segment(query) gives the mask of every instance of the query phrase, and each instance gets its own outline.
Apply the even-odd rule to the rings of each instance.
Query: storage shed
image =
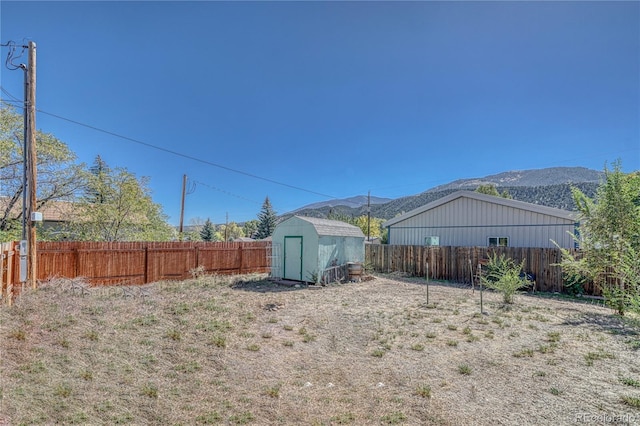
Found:
[[[282,278],[310,282],[318,282],[324,270],[352,262],[359,263],[364,262],[364,244],[365,236],[358,227],[339,221],[307,217],[293,216],[277,225],[272,235],[274,251],[277,254],[272,261],[272,275],[278,275]]]
[[[383,223],[388,230],[388,244],[399,245],[483,246],[536,247],[546,248],[555,247],[552,240],[564,248],[576,248],[573,236],[577,231],[576,213],[554,208],[468,191],[458,191]]]

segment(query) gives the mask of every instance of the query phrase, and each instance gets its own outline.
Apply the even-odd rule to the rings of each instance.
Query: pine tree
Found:
[[[267,195],[258,216],[258,227],[256,235],[256,239],[263,239],[271,236],[274,230],[276,225],[277,217],[276,213],[273,209],[268,197]]]
[[[212,223],[209,218],[208,218],[200,231],[200,235],[203,241],[209,242],[214,240],[215,229],[213,224]]]

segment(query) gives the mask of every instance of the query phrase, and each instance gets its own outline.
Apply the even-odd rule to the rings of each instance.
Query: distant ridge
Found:
[[[330,207],[343,206],[351,208],[358,208],[362,206],[366,206],[368,202],[368,196],[364,195],[361,195],[343,199],[337,199],[326,201],[310,204],[293,211],[293,213],[303,210],[318,209],[325,207]],[[371,196],[371,204],[383,204],[392,201],[392,199]]]
[[[512,187],[525,186],[529,187],[546,186],[570,183],[599,183],[604,175],[602,172],[582,167],[552,167],[554,168],[537,169],[518,171],[510,171],[484,177],[480,178],[460,179],[447,184],[438,186],[431,189],[428,191],[435,192],[452,189],[456,190],[473,188],[474,189],[481,185],[492,184],[498,187]]]
[[[475,190],[480,184],[492,184],[501,192],[506,190],[514,199],[526,202],[573,211],[576,209],[571,192],[572,187],[578,188],[588,196],[593,198],[601,180],[604,176],[603,172],[581,167],[556,167],[543,169],[505,172],[480,178],[462,179],[427,190],[419,194],[400,198],[381,203],[372,203],[371,215],[378,218],[391,219],[397,215],[414,209],[459,190]],[[365,199],[364,203],[358,206],[347,206],[335,200],[317,204],[325,204],[318,207],[307,206],[282,216],[287,217],[295,214],[321,218],[325,218],[331,213],[332,215],[357,216],[366,215],[366,196],[353,197],[353,199]]]

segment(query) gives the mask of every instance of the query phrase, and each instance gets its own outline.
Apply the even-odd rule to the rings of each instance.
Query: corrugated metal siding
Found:
[[[575,228],[572,220],[548,215],[523,209],[515,208],[463,197],[429,210],[390,226],[389,244],[414,245],[423,245],[426,236],[439,236],[441,246],[487,246],[489,237],[509,237],[509,247],[555,247],[551,241],[555,241],[562,247],[573,248],[573,240],[571,236]]]

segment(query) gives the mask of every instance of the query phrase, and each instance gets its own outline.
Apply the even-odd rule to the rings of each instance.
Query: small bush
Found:
[[[424,398],[430,398],[431,396],[431,387],[428,385],[421,385],[423,386],[419,386],[416,390],[416,394]]]
[[[486,287],[502,293],[504,303],[509,304],[513,304],[513,298],[517,290],[526,287],[530,284],[525,277],[521,277],[521,272],[524,266],[524,261],[517,265],[512,259],[508,258],[503,254],[499,256],[495,253],[489,256],[489,262],[487,263],[486,270],[481,277],[482,282]]]
[[[462,364],[458,366],[458,372],[463,375],[470,375],[472,372],[472,370],[470,366],[466,364]]]

